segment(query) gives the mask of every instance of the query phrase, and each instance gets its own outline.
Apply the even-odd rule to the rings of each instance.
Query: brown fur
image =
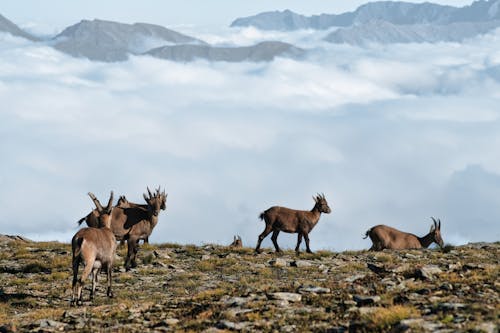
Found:
[[[126,240],[128,249],[124,267],[128,270],[133,267],[137,266],[135,258],[138,250],[139,241],[147,239],[151,234],[158,221],[158,217],[160,210],[166,209],[166,203],[167,195],[164,191],[160,193],[160,189],[157,189],[154,195],[148,189],[149,197],[144,194],[144,197],[147,203],[147,208],[137,207],[124,208],[114,207],[111,220],[111,229],[118,240]]]
[[[113,210],[111,218],[111,228],[116,238],[121,243],[127,240],[127,256],[125,262],[125,266],[127,270],[137,266],[135,260],[140,240],[147,242],[152,232],[158,221],[158,215],[161,210],[166,210],[166,203],[167,195],[165,191],[161,192],[159,187],[154,194],[147,187],[148,195],[144,194],[144,198],[147,204],[143,205],[129,202],[124,196],[121,196]],[[78,223],[85,221],[89,226],[99,226],[99,222],[95,219],[94,215],[98,213],[96,209],[83,218]],[[98,201],[91,197],[98,208]]]
[[[80,229],[72,238],[72,265],[73,271],[72,294],[71,304],[82,304],[82,289],[85,281],[90,274],[92,274],[92,287],[90,297],[91,301],[94,297],[97,280],[97,275],[101,268],[106,269],[107,275],[107,297],[113,297],[111,288],[112,278],[111,276],[116,248],[116,240],[114,235],[110,228],[112,209],[113,192],[111,192],[110,198],[107,207],[103,208],[100,204],[96,204],[98,213],[97,220],[104,226],[100,228],[89,227]],[[79,280],[78,278],[78,269],[81,262],[83,262],[85,266]]]
[[[312,252],[309,245],[309,237],[308,235],[313,228],[317,224],[322,213],[330,213],[331,211],[324,195],[318,195],[314,197],[315,205],[311,211],[296,210],[278,206],[272,207],[260,214],[259,218],[265,221],[266,225],[265,230],[259,235],[257,245],[255,251],[260,253],[260,246],[263,239],[272,231],[273,233],[271,238],[277,253],[281,251],[277,242],[277,238],[280,231],[283,231],[289,233],[298,233],[298,238],[295,250],[298,254],[302,237],[304,237],[306,244],[306,249],[308,253]]]
[[[234,236],[234,240],[233,241],[229,246],[235,248],[241,248],[243,247],[242,240],[240,236]]]
[[[435,242],[441,247],[443,247],[443,241],[440,232],[441,223],[439,219],[437,221],[432,217],[434,223],[428,234],[422,237],[419,237],[413,234],[400,231],[394,228],[384,225],[378,225],[368,230],[364,238],[370,237],[373,244],[369,251],[380,251],[384,249],[395,249],[393,250],[410,249],[427,248],[431,243]]]

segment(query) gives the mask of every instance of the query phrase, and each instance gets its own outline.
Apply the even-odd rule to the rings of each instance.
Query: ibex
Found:
[[[113,297],[111,286],[112,282],[112,271],[116,247],[116,240],[114,235],[110,228],[112,210],[113,192],[111,192],[109,201],[106,207],[102,207],[98,200],[96,205],[98,214],[96,219],[103,224],[101,228],[88,227],[79,230],[72,238],[72,267],[73,271],[72,292],[72,297],[71,304],[82,304],[82,290],[84,282],[92,272],[92,287],[89,299],[93,299],[95,292],[97,280],[97,276],[101,268],[106,269],[107,275],[107,297]],[[83,261],[85,266],[79,280],[77,277],[79,265]],[[90,192],[89,195],[93,196]]]
[[[311,211],[306,211],[290,209],[285,207],[274,206],[261,213],[259,217],[260,219],[265,221],[266,225],[265,230],[259,235],[257,245],[255,251],[260,253],[260,247],[262,241],[272,230],[273,234],[271,238],[277,253],[281,251],[277,242],[277,238],[280,231],[291,233],[298,233],[298,238],[295,250],[299,254],[299,249],[303,236],[306,243],[306,249],[308,253],[312,253],[309,244],[309,237],[308,235],[310,232],[318,222],[322,213],[329,214],[331,210],[324,195],[325,194],[319,195],[313,197],[315,204]]]
[[[431,243],[436,242],[442,249],[443,245],[443,241],[440,232],[441,222],[439,218],[437,221],[432,216],[433,226],[431,226],[430,232],[426,235],[422,237],[419,237],[413,234],[400,231],[391,227],[384,225],[378,225],[368,230],[364,239],[368,237],[372,240],[373,246],[368,250],[373,251],[380,251],[384,249],[393,249],[397,250],[404,249],[410,249],[427,248]]]
[[[123,195],[121,195],[118,200],[116,206],[116,207],[123,208],[137,208],[148,209],[148,205],[146,204],[140,204],[131,202]],[[148,237],[147,237],[143,240],[145,244],[150,242]],[[147,189],[148,191],[150,195],[152,195],[148,187]],[[123,239],[120,243],[121,246],[123,241]],[[165,207],[161,208],[165,210]]]
[[[138,245],[139,241],[148,239],[157,223],[159,211],[166,209],[166,203],[167,195],[165,191],[161,192],[159,187],[154,194],[147,188],[148,195],[142,194],[147,204],[143,205],[128,203],[124,197],[120,197],[119,203],[114,207],[111,220],[111,228],[117,240],[120,240],[120,242],[127,241],[128,250],[125,265],[127,271],[132,267],[136,267],[135,257],[138,250]],[[79,223],[86,222],[89,226],[94,225],[98,226],[99,224],[92,216],[98,213],[94,210],[85,217],[80,220]],[[92,199],[97,206],[98,200],[91,196]]]
[[[143,195],[147,203],[147,208],[137,207],[124,208],[116,207],[113,210],[111,222],[111,228],[113,232],[118,240],[126,240],[128,248],[127,255],[125,262],[125,266],[126,270],[137,266],[135,259],[137,254],[139,241],[147,239],[151,234],[158,221],[158,217],[160,210],[166,209],[166,203],[167,195],[164,191],[160,193],[160,189],[157,189],[154,195],[148,190],[149,196]]]
[[[234,236],[234,240],[233,241],[229,246],[229,247],[238,248],[242,248],[242,246],[243,246],[241,237],[238,235],[239,236]]]

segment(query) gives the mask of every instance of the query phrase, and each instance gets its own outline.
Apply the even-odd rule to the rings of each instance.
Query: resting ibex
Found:
[[[281,251],[277,242],[277,238],[280,231],[291,233],[298,233],[297,245],[295,251],[299,254],[299,248],[303,236],[306,243],[306,249],[308,253],[312,253],[309,244],[309,237],[308,235],[313,228],[317,224],[322,213],[330,213],[331,211],[324,194],[320,195],[319,194],[315,197],[313,197],[315,204],[311,211],[296,210],[277,206],[272,207],[260,214],[259,218],[265,221],[266,225],[265,230],[259,235],[257,245],[255,251],[259,253],[262,240],[273,230],[273,234],[271,238],[277,252]]]
[[[413,234],[400,231],[391,227],[384,225],[378,225],[368,230],[364,239],[368,237],[372,240],[373,246],[368,250],[373,251],[380,251],[384,249],[393,249],[397,250],[402,249],[410,249],[427,248],[431,243],[436,242],[442,249],[443,245],[443,241],[440,232],[441,222],[438,218],[437,222],[432,216],[433,226],[431,226],[430,232],[426,235],[422,237],[419,237]]]
[[[90,227],[79,230],[72,238],[72,265],[73,271],[72,294],[71,304],[81,304],[82,300],[82,290],[84,282],[92,272],[92,287],[90,295],[90,300],[94,297],[97,280],[97,275],[101,268],[106,269],[107,275],[107,296],[112,297],[111,283],[112,279],[111,277],[116,247],[116,240],[114,235],[110,228],[112,210],[113,192],[111,193],[107,207],[102,207],[98,200],[94,201],[96,204],[98,214],[96,219],[102,224],[102,228],[96,228]],[[85,265],[84,269],[79,279],[77,279],[79,264],[83,261]],[[88,193],[91,197],[94,195]]]
[[[234,236],[234,240],[233,241],[229,246],[235,248],[242,248],[242,246],[243,246],[241,237],[238,235],[239,236]]]

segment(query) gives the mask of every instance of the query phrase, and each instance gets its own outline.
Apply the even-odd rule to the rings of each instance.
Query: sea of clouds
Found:
[[[293,33],[263,32],[250,28],[197,33],[194,26],[183,30],[216,45],[249,45],[262,40],[279,39],[311,50],[306,60],[278,59],[268,63],[179,63],[139,56],[120,63],[103,63],[69,57],[41,43],[33,43],[0,33],[0,208],[0,234],[20,234],[38,240],[69,241],[78,228],[76,222],[93,208],[87,192],[91,191],[104,202],[111,191],[140,203],[147,186],[164,188],[168,194],[167,208],[150,238],[152,242],[229,244],[235,234],[241,235],[245,246],[254,246],[264,224],[257,216],[273,204],[311,210],[315,193],[325,193],[333,213],[323,216],[311,235],[311,249],[368,249],[371,241],[362,239],[367,229],[377,224],[387,224],[422,236],[431,228],[431,215],[442,219],[442,235],[446,243],[461,244],[472,241],[499,241],[500,230],[500,31],[462,43],[374,45],[363,48],[330,44],[320,41],[327,32],[301,31]],[[280,234],[279,241],[286,249],[295,246],[296,235]],[[272,246],[267,238],[262,245]]]

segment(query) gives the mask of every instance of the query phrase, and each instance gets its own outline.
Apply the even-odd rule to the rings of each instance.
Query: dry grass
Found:
[[[362,319],[367,321],[372,328],[379,329],[385,329],[390,327],[396,324],[405,319],[419,317],[420,315],[418,311],[412,306],[395,305],[385,308],[381,307],[376,309],[372,312],[362,315]]]

